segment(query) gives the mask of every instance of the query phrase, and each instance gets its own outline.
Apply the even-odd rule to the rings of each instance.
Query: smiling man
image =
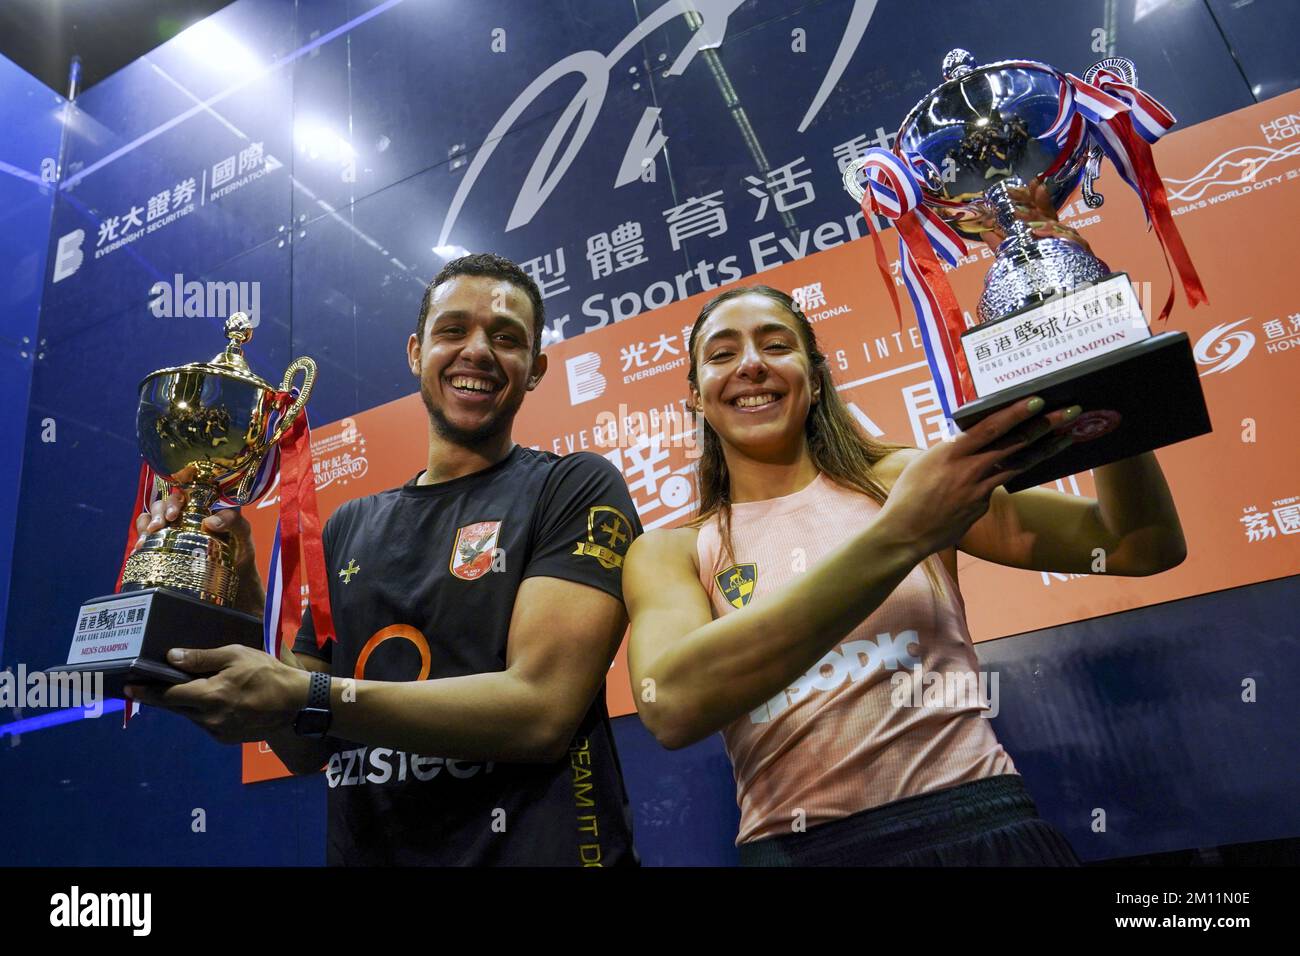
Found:
[[[510,436],[514,416],[548,368],[540,347],[544,316],[538,287],[517,265],[491,254],[476,254],[450,261],[429,286],[406,353],[429,416],[426,468],[403,487],[345,503],[323,531],[337,641],[319,650],[309,615],[283,661],[240,647],[188,652],[176,666],[207,677],[163,691],[134,687],[133,697],[184,713],[223,742],[266,739],[291,771],[310,774],[325,764],[329,791],[328,862],[332,864],[456,864],[635,865],[628,805],[604,702],[604,680],[627,623],[620,590],[623,558],[641,527],[622,476],[608,460],[589,452],[562,457],[516,445]],[[222,511],[207,527],[231,532],[240,547],[242,606],[259,608],[261,592],[244,518]],[[181,503],[175,495],[139,520],[142,533],[175,517]]]

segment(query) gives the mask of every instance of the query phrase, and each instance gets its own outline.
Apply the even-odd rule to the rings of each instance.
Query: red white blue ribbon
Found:
[[[929,163],[915,155],[906,161],[891,151],[876,147],[867,151],[859,165],[866,178],[862,207],[875,250],[877,263],[902,327],[900,305],[877,232],[872,227],[872,214],[878,214],[893,222],[899,233],[900,270],[904,286],[916,313],[926,359],[937,388],[944,414],[951,419],[954,410],[973,396],[969,371],[959,339],[967,324],[939,260],[954,268],[967,249],[961,237],[925,204],[921,181]]]
[[[278,659],[281,651],[282,637],[279,626],[283,596],[283,577],[281,561],[281,524],[277,519],[269,564],[263,620],[264,642],[264,651]]]
[[[284,640],[296,634],[301,622],[301,596],[304,579],[307,586],[308,602],[319,650],[335,637],[322,536],[323,529],[316,498],[314,470],[310,445],[310,429],[304,409],[296,418],[279,444],[281,450],[280,491],[280,520],[277,525],[264,612],[264,648],[278,658]],[[281,409],[286,409],[293,399],[292,393],[276,393]]]
[[[279,626],[283,575],[281,569],[281,538],[280,523],[277,519],[268,570],[263,622],[264,648],[268,654],[279,657],[281,639]],[[280,446],[277,442],[264,457],[248,494],[238,499],[223,493],[212,505],[212,512],[245,506],[260,500],[276,483],[279,478],[281,466]],[[273,434],[282,416],[282,404],[279,400],[268,416],[267,434]],[[223,492],[232,491],[236,482],[232,481],[222,486]],[[297,392],[295,388],[289,395],[296,398]],[[305,407],[300,414],[306,415]]]
[[[1071,74],[1066,74],[1066,83],[1061,84],[1056,119],[1040,138],[1055,140],[1061,147],[1062,162],[1070,156],[1083,137],[1100,148],[1142,203],[1149,227],[1154,227],[1171,275],[1176,267],[1187,299],[1191,307],[1209,301],[1172,217],[1163,183],[1156,169],[1150,146],[1175,125],[1176,119],[1160,102],[1105,68],[1099,71],[1091,83]],[[1172,308],[1175,294],[1171,280],[1170,293],[1158,318],[1166,320]]]
[[[315,496],[315,477],[310,445],[310,427],[305,407],[260,467],[251,495],[238,504],[224,498],[213,510],[250,503],[261,498],[279,481],[280,517],[276,524],[266,582],[263,621],[263,650],[279,659],[284,640],[294,637],[301,623],[301,601],[304,579],[319,649],[335,637],[321,534],[322,528]],[[299,392],[295,391],[275,393],[276,406],[267,426],[271,432]]]

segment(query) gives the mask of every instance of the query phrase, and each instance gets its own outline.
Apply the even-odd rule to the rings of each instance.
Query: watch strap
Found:
[[[330,700],[331,675],[327,672],[313,671],[311,675],[308,698],[306,708],[330,710]]]

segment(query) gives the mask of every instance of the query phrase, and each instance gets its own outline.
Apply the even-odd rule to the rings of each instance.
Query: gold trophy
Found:
[[[178,522],[148,535],[126,561],[120,592],[91,600],[81,607],[66,665],[52,671],[103,672],[106,694],[119,697],[125,683],[148,682],[180,683],[192,677],[165,664],[167,651],[176,646],[203,648],[240,644],[255,648],[263,647],[262,619],[234,608],[238,585],[230,543],[201,529],[218,498],[242,506],[267,490],[262,465],[299,416],[309,396],[315,376],[315,362],[305,356],[290,363],[278,390],[251,370],[243,354],[243,345],[252,337],[252,324],[244,313],[235,313],[224,323],[228,346],[209,361],[156,370],[142,380],[137,415],[137,439],[142,458],[162,480],[187,492],[186,506]],[[301,391],[279,418],[280,399],[302,371]]]

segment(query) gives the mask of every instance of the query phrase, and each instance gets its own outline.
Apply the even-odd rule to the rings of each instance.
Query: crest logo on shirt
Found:
[[[500,520],[477,522],[458,528],[448,568],[454,576],[469,581],[477,579],[492,569],[494,553],[498,541],[501,524]]]
[[[715,576],[715,580],[724,595],[731,604],[737,608],[742,608],[749,603],[756,583],[758,566],[754,563],[732,565]]]
[[[587,540],[577,542],[573,555],[585,555],[593,557],[606,569],[622,568],[624,556],[631,542],[632,524],[623,513],[612,506],[599,505],[589,508],[587,523]]]

